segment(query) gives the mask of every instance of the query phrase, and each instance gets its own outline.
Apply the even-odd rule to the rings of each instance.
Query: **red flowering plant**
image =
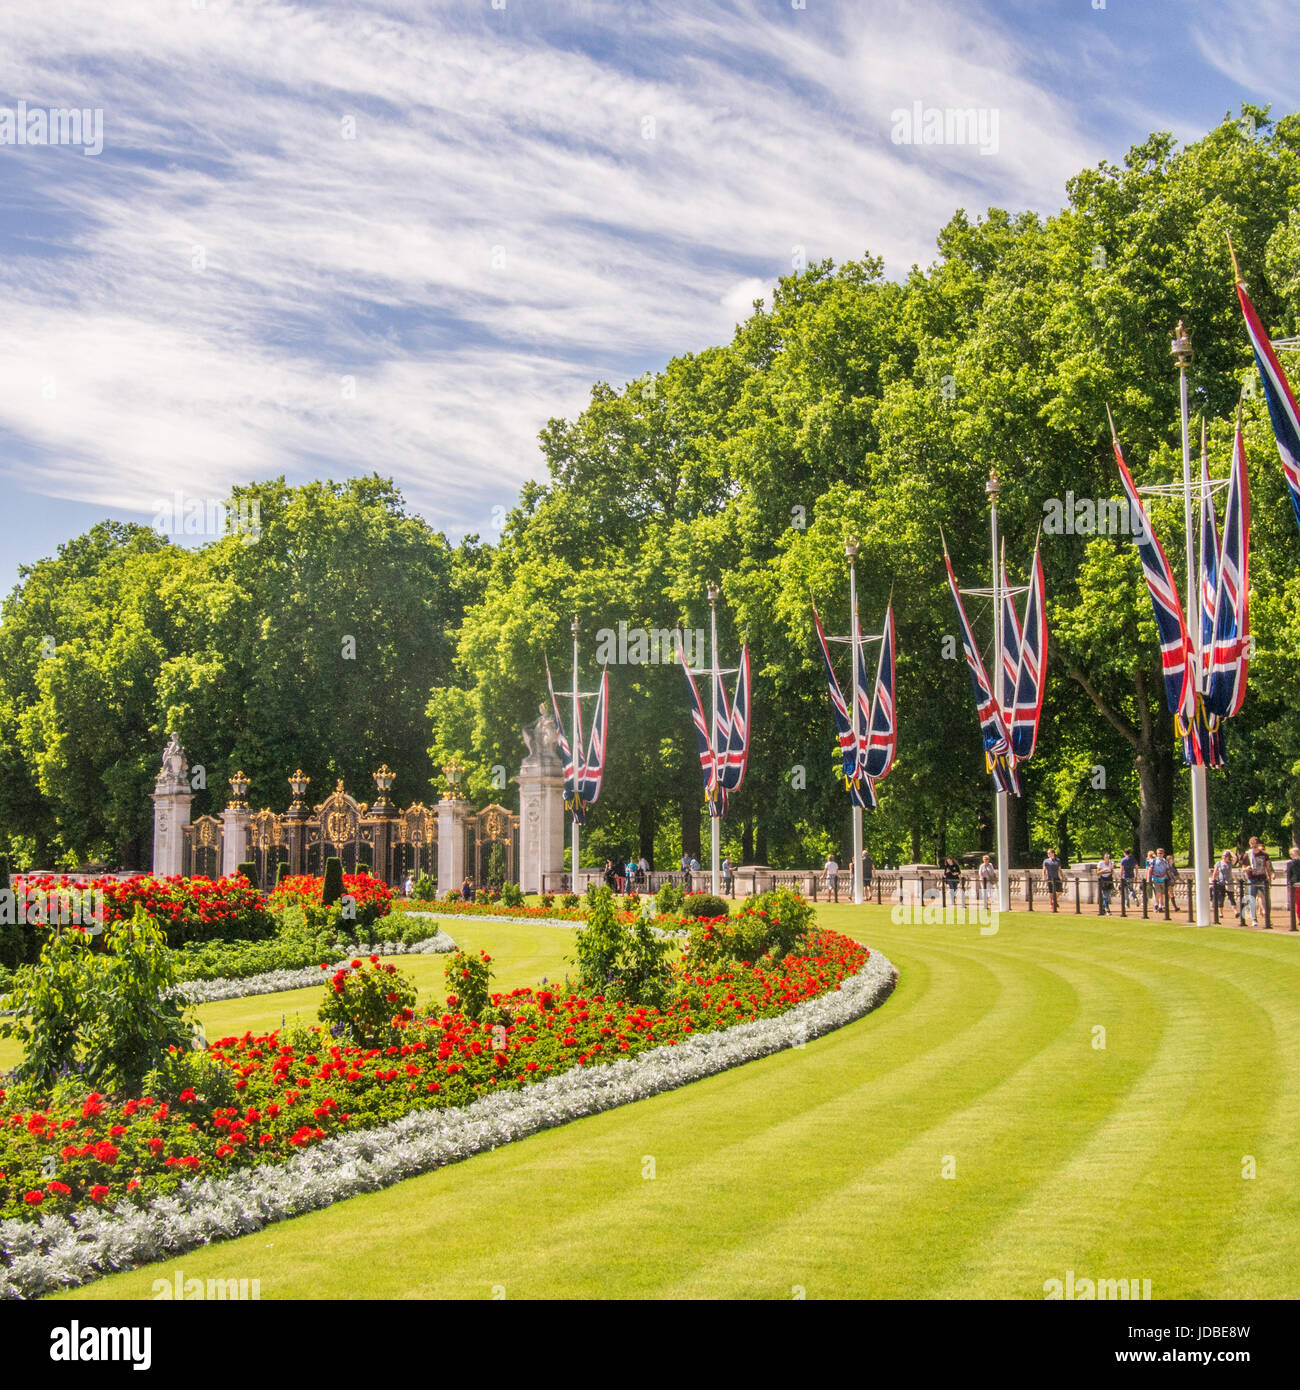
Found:
[[[133,919],[137,905],[164,930],[169,946],[216,939],[241,940],[257,939],[271,935],[276,927],[263,895],[239,874],[213,881],[205,878],[162,877],[140,874],[121,879],[109,876],[78,881],[66,875],[15,876],[14,891],[59,895],[74,890],[102,895],[104,927]]]
[[[470,1018],[479,1018],[488,1005],[491,979],[491,957],[482,950],[476,956],[465,952],[457,951],[449,957],[444,967],[444,977],[448,987],[448,1005]]]
[[[601,991],[544,987],[491,995],[481,1017],[469,1016],[454,990],[444,1014],[422,1016],[383,983],[395,979],[369,961],[347,966],[342,992],[327,973],[327,995],[347,994],[347,980],[358,976],[382,989],[391,1041],[368,1046],[321,1027],[219,1038],[203,1055],[205,1066],[225,1070],[225,1086],[214,1088],[197,1081],[166,1098],[158,1089],[125,1100],[98,1093],[74,1097],[64,1087],[39,1108],[6,1107],[0,1090],[0,1219],[40,1220],[45,1213],[134,1204],[172,1189],[185,1179],[213,1177],[285,1159],[336,1134],[382,1125],[418,1109],[459,1107],[493,1091],[519,1089],[576,1067],[596,1066],[737,1024],[777,1016],[803,1001],[836,989],[866,962],[868,950],[845,936],[821,930],[808,932],[796,953],[751,964],[735,960],[702,970],[687,956],[673,966],[672,988],[662,1007],[613,1001]]]
[[[330,1027],[332,1033],[344,1033],[354,1042],[366,1048],[382,1047],[393,1040],[394,1032],[413,1019],[416,990],[412,982],[393,965],[381,962],[378,956],[372,955],[364,962],[358,958],[340,966],[332,975],[318,1014],[320,1021]]]
[[[343,924],[352,923],[365,929],[390,912],[394,894],[387,884],[367,873],[343,874],[344,897],[329,910],[322,907],[324,878],[311,875],[286,875],[271,893],[270,907],[277,912],[291,905],[318,910],[321,920],[312,925],[323,925],[326,919],[336,918]],[[309,911],[309,922],[314,914]]]

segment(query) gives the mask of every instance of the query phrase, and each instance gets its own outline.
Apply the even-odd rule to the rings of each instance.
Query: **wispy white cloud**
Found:
[[[931,257],[934,232],[958,204],[1054,207],[1067,174],[1098,156],[1068,105],[1032,79],[1029,44],[976,8],[922,0],[789,12],[746,0],[688,6],[597,3],[546,7],[409,3],[295,4],[282,0],[61,0],[0,12],[0,101],[103,107],[107,150],[96,160],[72,150],[0,148],[6,187],[18,190],[0,227],[10,252],[1,265],[0,426],[26,445],[8,471],[29,488],[145,512],[175,488],[210,491],[251,475],[390,472],[435,524],[485,530],[490,509],[542,468],[534,436],[547,417],[579,410],[592,379],[622,380],[674,353],[722,340],[795,256],[884,254],[892,274]],[[999,150],[891,144],[891,112],[913,104],[998,110]]]

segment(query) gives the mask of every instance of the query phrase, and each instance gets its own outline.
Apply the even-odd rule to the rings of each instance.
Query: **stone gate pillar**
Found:
[[[539,718],[522,731],[528,750],[517,779],[520,791],[519,885],[524,893],[541,893],[544,886],[543,875],[562,872],[564,867],[565,821],[563,786],[563,768],[558,749],[558,736],[553,718],[542,705]]]
[[[228,780],[232,789],[232,800],[222,814],[223,831],[222,844],[222,876],[232,876],[237,873],[239,865],[246,860],[248,829],[252,814],[245,799],[250,781],[241,770]]]
[[[188,778],[188,761],[176,735],[172,732],[162,758],[162,766],[151,797],[155,805],[152,859],[152,872],[156,877],[184,874],[184,828],[190,824],[190,809],[193,797]]]
[[[450,787],[437,807],[438,839],[438,864],[437,889],[439,896],[445,896],[449,890],[459,890],[465,874],[465,822],[473,813],[473,803],[459,798],[456,793],[457,784],[462,770],[454,761],[442,769]]]

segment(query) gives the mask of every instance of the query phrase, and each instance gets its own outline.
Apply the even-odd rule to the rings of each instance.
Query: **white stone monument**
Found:
[[[558,735],[553,718],[542,705],[539,718],[522,731],[528,750],[517,779],[520,790],[520,845],[519,884],[524,893],[543,892],[545,874],[563,872],[566,824],[563,790],[563,769],[558,746]]]
[[[172,732],[162,757],[162,765],[151,797],[155,805],[152,868],[154,876],[181,875],[184,871],[184,829],[190,822],[190,812],[193,796],[188,779],[188,761],[176,735]]]

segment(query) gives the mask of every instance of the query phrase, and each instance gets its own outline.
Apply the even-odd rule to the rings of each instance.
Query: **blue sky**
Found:
[[[1057,209],[1076,169],[1121,155],[1154,128],[1191,140],[1246,100],[1291,110],[1300,43],[1293,0],[857,0],[678,0],[446,0],[12,0],[0,13],[0,108],[102,110],[103,150],[0,143],[0,471],[4,500],[0,592],[8,592],[18,569],[105,516],[152,523],[163,501],[220,498],[233,482],[284,473],[292,480],[373,472],[394,476],[413,506],[454,538],[469,530],[488,536],[526,478],[544,472],[535,436],[549,416],[576,414],[595,379],[621,384],[678,353],[721,341],[795,259],[883,254],[891,276],[933,259],[935,233],[957,206]],[[914,105],[996,111],[996,146],[895,143],[893,113]]]

